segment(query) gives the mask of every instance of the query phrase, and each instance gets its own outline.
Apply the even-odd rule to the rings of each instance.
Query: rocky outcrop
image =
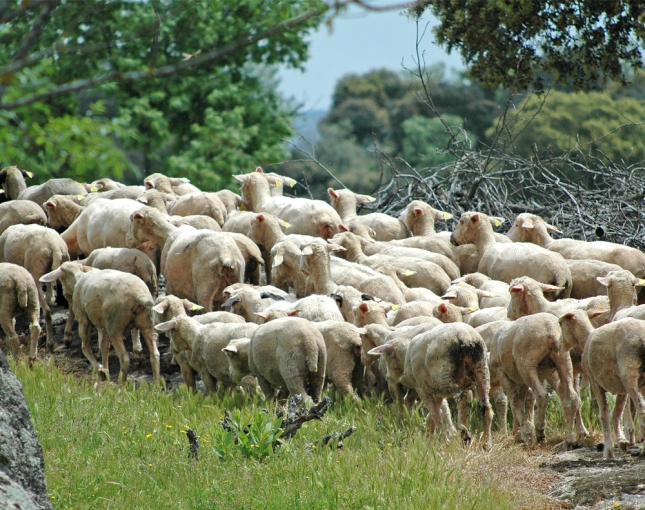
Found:
[[[4,354],[0,350],[0,508],[25,510],[36,509],[52,509],[48,499],[46,482],[44,476],[44,460],[42,448],[35,433],[30,414],[20,383],[12,372]]]

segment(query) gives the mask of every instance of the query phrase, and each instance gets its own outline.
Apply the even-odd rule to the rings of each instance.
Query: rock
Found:
[[[12,372],[4,354],[0,350],[0,508],[25,510],[36,509],[52,509],[48,498],[46,482],[44,476],[44,460],[42,448],[35,433],[30,414],[20,383]]]

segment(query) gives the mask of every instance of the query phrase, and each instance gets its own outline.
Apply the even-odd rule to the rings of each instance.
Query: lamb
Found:
[[[443,302],[433,308],[433,316],[443,323],[447,323],[464,322],[463,317],[472,311],[468,308],[463,308],[455,305],[449,302]]]
[[[327,240],[337,233],[341,220],[335,210],[327,203],[317,200],[310,200],[301,198],[271,197],[270,192],[269,181],[263,173],[253,172],[248,174],[234,176],[241,184],[243,200],[248,209],[258,212],[267,212],[276,216],[290,224],[286,234],[300,234],[316,236]]]
[[[59,179],[51,179],[42,184],[28,187],[21,192],[17,198],[21,200],[30,200],[37,203],[44,209],[44,204],[52,195],[86,195],[87,191],[84,185],[68,178],[63,178]]]
[[[571,448],[578,442],[574,428],[575,420],[580,404],[580,399],[574,388],[572,363],[568,351],[575,346],[562,336],[557,316],[546,313],[539,313],[520,318],[501,327],[494,336],[490,346],[490,369],[496,372],[504,392],[510,400],[514,422],[520,428],[521,440],[525,442],[542,441],[545,437],[545,417],[547,393],[542,381],[547,378],[560,395],[566,422],[565,447]],[[538,408],[535,426],[525,414],[525,403],[530,388],[537,399]],[[556,372],[559,376],[559,384],[555,383],[554,376]]]
[[[384,307],[378,303],[372,301],[360,303],[354,310],[355,321],[354,324],[358,327],[362,327],[371,324],[378,324],[389,328],[390,326],[386,318],[386,311]]]
[[[266,398],[273,398],[275,387],[282,388],[286,387],[291,395],[300,394],[305,398],[311,397],[315,403],[320,400],[325,378],[327,355],[323,336],[311,322],[297,317],[289,317],[275,320],[260,326],[251,337],[249,348],[249,367],[257,379]]]
[[[344,258],[353,262],[371,267],[385,263],[409,271],[406,275],[400,277],[406,285],[413,287],[423,287],[437,294],[443,293],[450,285],[451,278],[445,272],[442,267],[432,262],[414,257],[406,257],[403,253],[397,256],[378,254],[367,257],[361,248],[362,239],[351,233],[345,232],[334,237],[334,242],[345,249]]]
[[[155,305],[152,309],[154,313],[153,324],[155,326],[168,321],[180,315],[185,315],[189,312],[196,313],[204,308],[186,299],[180,299],[172,295],[167,295],[155,299]],[[173,340],[174,330],[170,330],[169,332],[171,343],[171,353],[178,364],[179,364],[183,380],[187,387],[192,391],[196,391],[195,372],[189,362],[187,357],[188,351],[178,351],[176,347],[177,343]],[[199,324],[222,323],[245,323],[244,319],[237,315],[227,312],[221,311],[219,312],[211,312],[193,317]]]
[[[550,237],[549,232],[559,232],[556,228],[548,224],[539,216],[527,213],[519,214],[507,235],[515,242],[530,242],[554,252],[561,254],[565,259],[593,259],[617,265],[639,278],[645,278],[645,254],[638,249],[623,245],[602,241],[587,242],[571,239],[564,239],[554,240]]]
[[[21,170],[16,166],[4,167],[0,173],[0,184],[4,193],[9,200],[17,200],[19,196],[27,187],[25,180],[25,177],[30,177],[32,176],[31,172]]]
[[[51,310],[49,302],[46,298],[41,286],[38,282],[41,276],[57,268],[64,262],[70,260],[66,245],[59,234],[53,230],[39,225],[32,224],[30,225],[14,225],[8,228],[0,237],[0,262],[8,262],[22,266],[30,273],[38,290],[39,301],[45,319],[47,338],[47,348],[52,353],[54,346],[54,335]],[[48,286],[48,293],[51,293],[51,286]]]
[[[70,256],[76,259],[81,253],[87,256],[95,249],[109,247],[127,247],[126,237],[130,224],[130,215],[146,206],[141,203],[127,199],[106,200],[102,199],[95,201],[85,208],[72,224],[63,232],[62,237],[67,244]]]
[[[331,251],[341,251],[345,249],[335,244],[328,244],[321,241],[309,244],[301,250],[301,258],[300,271],[307,276],[306,293],[314,292],[326,295],[332,294],[337,286],[336,282],[355,287],[366,294],[397,304],[406,302],[402,294],[394,285],[391,279],[367,267],[335,258],[331,259],[329,255]]]
[[[169,194],[175,194],[180,196],[191,193],[201,191],[196,186],[189,184],[189,180],[185,178],[168,177],[159,173],[155,173],[148,176],[144,179],[144,184],[147,189],[156,189],[159,191]]]
[[[172,331],[173,350],[184,353],[191,368],[199,372],[204,383],[206,396],[215,393],[217,389],[217,382],[224,387],[232,387],[236,385],[230,374],[228,358],[222,350],[233,339],[250,337],[258,328],[256,324],[219,323],[200,324],[197,320],[186,315],[178,315],[169,321],[155,325],[155,330],[159,332]]]
[[[337,190],[329,188],[328,193],[332,200],[332,207],[336,210],[344,224],[349,225],[356,223],[364,225],[372,229],[377,234],[373,237],[378,241],[388,241],[407,238],[410,235],[405,225],[398,219],[383,213],[374,213],[358,216],[356,212],[356,207],[358,203],[366,203],[374,201],[374,198],[364,195],[357,194],[347,189]]]
[[[284,301],[283,297],[278,295],[263,293],[256,289],[251,287],[244,287],[230,294],[230,297],[222,304],[222,308],[231,307],[231,312],[241,316],[245,321],[260,324],[265,322],[262,316],[258,316],[258,312],[261,312],[269,306],[279,300]]]
[[[214,193],[200,192],[202,191],[183,195],[178,200],[167,203],[168,212],[173,215],[183,216],[196,215],[204,215],[209,216],[216,220],[221,227],[226,220],[226,208],[220,198]]]
[[[14,318],[24,314],[29,322],[29,355],[30,365],[34,362],[37,356],[38,340],[41,330],[38,319],[39,313],[38,289],[30,273],[21,266],[11,263],[0,263],[0,325],[6,337],[6,341],[15,360],[17,360],[20,346],[18,336],[14,327]]]
[[[630,272],[626,270],[611,271],[604,277],[598,277],[597,281],[607,287],[609,303],[609,316],[606,322],[612,322],[629,317],[643,320],[645,317],[645,305],[636,306],[636,286],[645,286],[645,280],[637,278]]]
[[[498,280],[494,280],[481,273],[475,272],[463,276],[452,281],[452,283],[466,283],[482,291],[491,293],[491,296],[480,297],[480,308],[501,307],[507,307],[511,298],[509,288],[509,284]]]
[[[597,278],[606,276],[610,271],[618,271],[622,269],[620,266],[596,260],[588,259],[572,260],[568,259],[567,263],[571,272],[573,284],[571,298],[580,299],[584,299],[596,296],[606,295],[606,288],[596,280]]]
[[[0,236],[9,226],[20,224],[35,224],[43,226],[47,225],[47,217],[43,211],[38,205],[31,201],[25,200],[11,200],[11,201],[0,204]]]
[[[297,246],[292,243],[285,241],[275,245],[271,251],[270,259],[272,260],[271,266],[271,270],[267,272],[267,277],[270,273],[271,278],[267,278],[267,283],[271,283],[284,291],[288,292],[290,288],[293,288],[296,295],[300,298],[306,296],[306,277],[300,271],[301,250]]]
[[[462,323],[440,325],[414,338],[409,344],[405,358],[404,375],[412,384],[429,411],[426,422],[428,432],[432,432],[435,428],[444,428],[441,410],[444,400],[469,390],[477,390],[480,398],[483,423],[483,447],[490,449],[491,445],[490,431],[493,415],[492,408],[489,401],[490,379],[488,366],[486,360],[486,347],[482,338],[472,327]],[[462,433],[471,438],[467,425],[467,413],[462,412],[458,418]]]
[[[413,236],[431,237],[436,235],[435,226],[435,221],[440,220],[447,220],[452,218],[452,214],[435,209],[430,206],[426,203],[420,200],[412,200],[398,218],[404,223]]]
[[[645,400],[639,389],[643,387],[642,366],[645,356],[645,322],[632,318],[625,318],[608,324],[594,330],[586,313],[578,311],[563,315],[560,321],[564,336],[571,341],[570,336],[583,348],[582,361],[583,369],[589,380],[599,408],[604,437],[603,457],[607,459],[614,458],[614,444],[612,436],[612,427],[620,447],[626,450],[629,444],[618,423],[626,402],[629,398],[638,414],[642,436],[645,429]],[[617,395],[611,427],[610,424],[607,392]],[[641,455],[645,455],[645,444],[641,450]]]
[[[152,325],[152,308],[154,301],[144,282],[139,278],[128,273],[108,269],[90,271],[81,275],[75,285],[73,295],[73,309],[74,315],[79,324],[79,332],[82,342],[82,351],[90,362],[94,371],[109,380],[108,358],[110,343],[114,346],[120,361],[119,382],[125,382],[129,371],[129,357],[123,342],[123,334],[125,330],[138,329],[146,342],[149,351],[154,382],[159,382],[160,376],[159,353],[157,347],[157,338]],[[101,349],[103,365],[99,364],[95,358],[90,347],[90,334],[92,325],[96,326],[102,334]]]
[[[191,300],[201,305],[209,313],[215,306],[219,307],[222,302],[222,290],[234,282],[242,282],[245,269],[244,259],[234,240],[226,234],[204,230],[197,230],[187,225],[175,228],[160,211],[145,206],[132,213],[127,238],[128,247],[134,247],[145,244],[153,248],[162,248],[161,261],[161,273],[165,276],[167,283],[167,293]]]
[[[355,325],[355,309],[364,301],[374,301],[373,297],[360,291],[354,287],[338,285],[330,297],[334,299],[345,321]]]
[[[57,231],[62,232],[70,226],[80,215],[85,209],[85,205],[80,205],[72,196],[66,195],[53,195],[43,204],[47,214],[49,226]]]
[[[484,213],[467,212],[462,214],[460,220],[451,237],[451,242],[456,245],[472,243],[476,245],[478,252],[482,254],[478,268],[478,272],[484,273],[491,278],[509,283],[512,279],[522,276],[529,276],[542,283],[565,288],[561,293],[556,293],[556,298],[562,297],[566,298],[570,296],[572,284],[571,274],[564,258],[560,255],[535,245],[525,243],[497,244],[494,238],[491,221]]]

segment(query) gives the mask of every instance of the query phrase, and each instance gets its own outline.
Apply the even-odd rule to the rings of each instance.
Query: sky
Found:
[[[349,73],[357,73],[361,74],[374,69],[385,68],[392,70],[401,70],[403,64],[407,67],[414,67],[413,55],[415,51],[416,25],[414,21],[407,18],[396,11],[376,12],[353,11],[338,17],[333,23],[332,32],[324,24],[310,38],[310,57],[305,64],[305,71],[285,69],[280,72],[280,90],[286,97],[293,97],[300,103],[304,104],[303,111],[312,110],[327,110],[330,106],[334,87],[338,79]],[[419,48],[425,51],[426,64],[431,65],[438,62],[445,62],[448,72],[452,69],[463,69],[460,56],[456,51],[449,55],[433,42],[434,38],[429,28],[439,23],[435,18],[427,14],[422,24],[429,23],[427,32]]]

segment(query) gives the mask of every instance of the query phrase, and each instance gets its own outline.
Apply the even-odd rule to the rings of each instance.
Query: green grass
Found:
[[[215,454],[213,441],[225,409],[241,409],[243,418],[249,419],[266,406],[274,416],[274,408],[258,399],[245,400],[239,395],[207,398],[180,390],[171,395],[156,387],[127,385],[97,384],[88,379],[62,374],[52,363],[37,363],[31,371],[23,363],[14,367],[23,387],[45,455],[47,484],[54,508],[173,509],[293,509],[444,508],[448,509],[511,508],[547,508],[550,503],[532,486],[522,490],[513,479],[514,467],[523,465],[521,477],[526,478],[526,469],[536,469],[522,448],[497,436],[492,452],[482,452],[477,442],[466,449],[457,439],[448,444],[439,437],[427,438],[421,411],[402,415],[396,406],[389,406],[374,398],[357,405],[346,400],[336,402],[321,422],[310,422],[283,448],[260,461],[238,454],[223,460]],[[308,454],[304,445],[328,433],[343,431],[354,424],[358,431],[346,440],[342,452],[321,447]],[[188,441],[182,430],[188,425],[200,435],[201,448],[198,462],[188,457]]]

